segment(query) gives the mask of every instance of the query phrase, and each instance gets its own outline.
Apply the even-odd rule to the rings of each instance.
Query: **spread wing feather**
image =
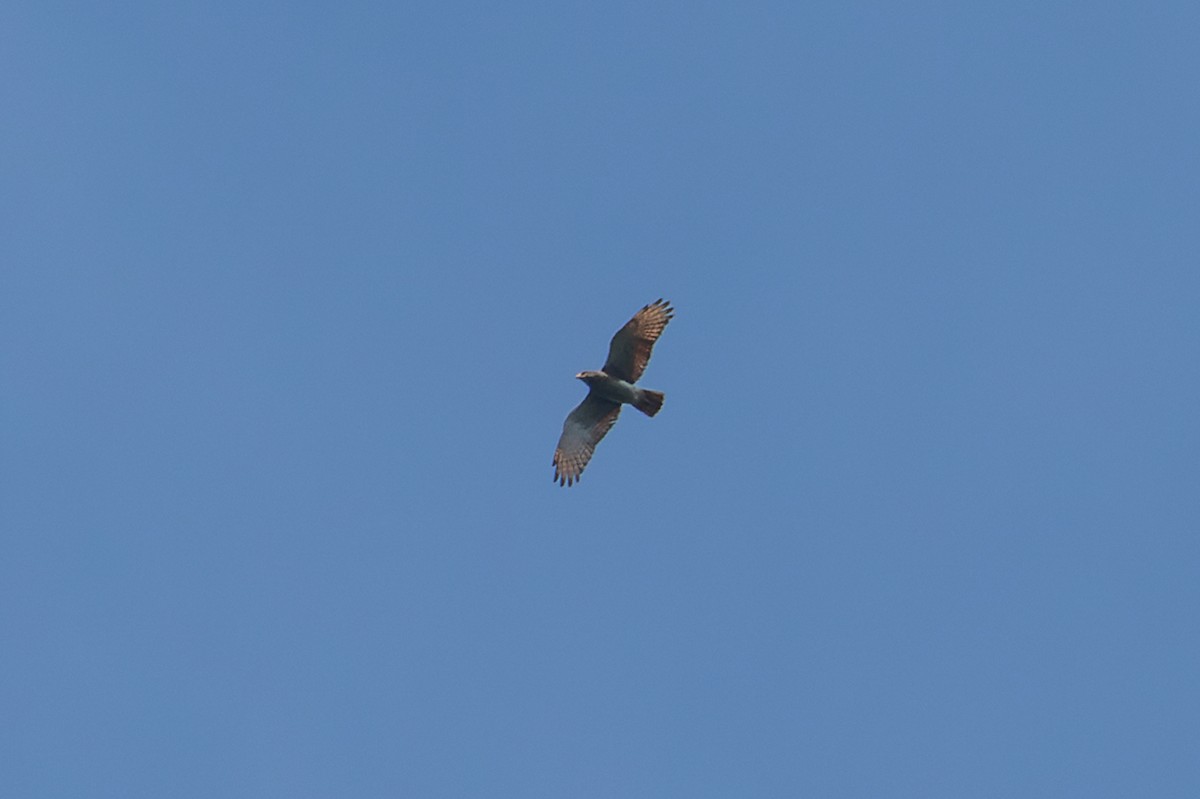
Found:
[[[620,404],[602,398],[591,392],[567,417],[554,456],[555,478],[560,484],[570,486],[579,480],[582,472],[591,458],[595,447],[608,432],[616,421],[621,409]]]
[[[650,359],[652,348],[673,316],[674,310],[669,303],[660,298],[637,312],[630,321],[615,334],[611,341],[608,357],[602,370],[612,376],[633,383],[641,377]]]

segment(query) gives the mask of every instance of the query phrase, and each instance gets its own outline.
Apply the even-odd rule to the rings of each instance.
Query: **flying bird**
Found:
[[[582,371],[575,376],[589,385],[589,395],[567,416],[554,456],[555,480],[561,485],[570,486],[578,482],[596,447],[617,420],[623,404],[630,404],[652,418],[660,411],[664,398],[664,393],[634,386],[646,368],[654,345],[673,316],[674,309],[662,298],[640,309],[612,338],[607,359],[600,371]]]

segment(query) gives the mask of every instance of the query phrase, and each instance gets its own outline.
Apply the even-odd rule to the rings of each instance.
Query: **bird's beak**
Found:
[[[583,379],[583,374],[582,372],[575,374],[576,379]]]

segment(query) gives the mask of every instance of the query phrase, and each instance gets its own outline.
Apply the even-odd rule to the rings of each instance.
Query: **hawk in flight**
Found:
[[[555,480],[561,485],[570,486],[577,482],[592,456],[594,449],[617,420],[622,404],[629,404],[651,417],[658,413],[664,401],[664,393],[634,386],[646,368],[654,345],[673,316],[674,310],[669,303],[661,299],[640,309],[612,338],[608,356],[601,371],[582,371],[575,376],[589,385],[589,394],[567,417],[554,456]]]

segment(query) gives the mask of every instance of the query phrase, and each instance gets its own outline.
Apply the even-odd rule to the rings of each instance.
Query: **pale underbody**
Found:
[[[599,396],[610,401],[625,404],[637,404],[641,390],[629,383],[601,372],[581,372],[577,377],[589,385],[590,389]]]

